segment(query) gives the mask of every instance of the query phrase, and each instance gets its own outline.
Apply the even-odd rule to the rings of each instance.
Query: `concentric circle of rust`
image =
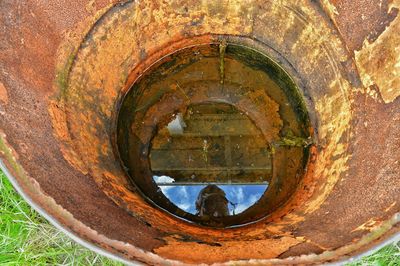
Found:
[[[201,31],[206,25],[193,27],[194,33],[186,29],[186,36],[171,43],[165,32],[160,32],[160,36],[152,32],[152,38],[141,38],[142,42],[136,43],[129,40],[136,38],[139,29],[131,27],[131,23],[138,23],[129,4],[112,16],[106,14],[101,23],[96,26],[86,44],[80,46],[84,48],[79,50],[69,74],[69,82],[62,96],[61,103],[64,109],[68,131],[60,134],[69,136],[73,141],[66,154],[73,154],[77,156],[67,158],[72,164],[83,166],[84,170],[91,174],[102,190],[118,204],[136,216],[140,217],[153,227],[169,234],[179,235],[183,232],[203,242],[237,241],[237,234],[244,236],[249,233],[254,234],[255,227],[259,229],[258,237],[272,225],[262,223],[238,230],[233,229],[221,235],[218,230],[206,229],[183,223],[163,212],[153,208],[145,202],[139,194],[133,193],[124,173],[113,154],[111,138],[113,121],[116,115],[116,104],[130,85],[130,80],[135,80],[136,76],[167,54],[189,46],[217,42],[222,38],[218,35],[204,35]],[[347,140],[346,133],[347,121],[350,119],[347,80],[340,81],[341,77],[335,68],[329,68],[324,72],[307,72],[310,64],[330,64],[336,62],[327,47],[322,46],[321,54],[325,53],[326,57],[319,55],[315,57],[294,58],[306,60],[308,64],[294,69],[286,62],[287,71],[292,72],[302,88],[304,94],[310,95],[308,101],[309,109],[318,116],[318,141],[326,145],[325,149],[320,149],[312,178],[317,178],[319,183],[306,183],[299,189],[291,202],[296,212],[293,224],[301,222],[303,213],[317,209],[331,190],[342,170],[348,157],[346,153]],[[256,38],[234,37],[238,29],[224,27],[223,35],[239,44],[244,44],[266,53],[285,66],[285,59],[266,44]],[[311,50],[315,53],[315,45],[308,47],[310,42],[301,42],[297,41],[296,45],[302,45],[301,51]],[[288,218],[288,210],[283,209],[270,218],[272,222],[285,214]],[[306,185],[315,188],[314,197],[305,202],[311,195],[303,191]],[[308,80],[316,81],[319,77],[320,82],[316,88],[302,84]],[[121,79],[121,72],[128,76],[128,82],[124,83],[125,79]],[[335,156],[335,168],[330,162],[331,156]],[[238,24],[245,30],[247,26]],[[139,60],[134,60],[136,52]],[[268,33],[260,30],[260,34]],[[336,53],[341,51],[335,47]],[[335,90],[336,85],[341,90]],[[280,234],[285,234],[283,230]]]
[[[221,77],[219,45],[214,44],[191,47],[165,57],[154,65],[134,83],[124,99],[119,112],[118,127],[119,156],[131,180],[157,205],[188,220],[206,223],[201,218],[178,210],[159,190],[153,179],[149,156],[152,142],[157,130],[167,125],[176,113],[186,113],[190,105],[221,103],[229,104],[251,119],[262,135],[252,138],[252,142],[260,142],[259,146],[272,150],[272,144],[280,141],[280,131],[304,136],[304,141],[310,140],[310,124],[304,104],[299,92],[292,79],[277,65],[267,57],[251,49],[228,42],[224,42],[225,48],[223,61],[224,71]],[[308,144],[305,151],[300,143],[298,147],[277,146],[274,149],[272,163],[274,169],[268,178],[270,182],[269,188],[259,202],[242,214],[232,217],[226,217],[217,222],[225,227],[257,221],[283,205],[295,190],[303,175],[308,153]],[[260,177],[251,177],[251,173],[263,175],[260,171],[247,171],[247,176],[241,176],[240,181],[249,180],[253,182]],[[213,155],[214,165],[222,165],[214,161],[225,161],[226,154]],[[186,161],[186,156],[181,145],[178,152],[183,156],[176,159]],[[211,123],[205,130],[209,127],[209,133],[220,136],[220,132],[213,132]],[[169,146],[168,142],[164,144],[160,143],[156,145]],[[241,141],[237,145],[242,146],[246,143]],[[189,150],[195,149],[192,142]],[[222,40],[228,36],[217,36]],[[219,180],[224,172],[219,172]],[[199,173],[193,174],[192,179]],[[196,136],[193,141],[199,140]],[[255,70],[250,66],[256,66]]]
[[[346,24],[357,20],[346,14],[340,0],[334,5],[327,1],[320,5],[304,1],[238,2],[171,2],[167,4],[150,1],[118,3],[103,10],[89,23],[83,19],[81,3],[76,2],[72,8],[60,8],[70,14],[53,24],[47,23],[60,7],[44,7],[32,0],[27,5],[26,14],[34,14],[43,9],[48,13],[23,16],[22,29],[16,18],[21,17],[17,7],[6,7],[2,13],[10,11],[10,16],[1,16],[8,30],[2,43],[9,48],[2,51],[2,80],[0,84],[1,121],[0,157],[22,191],[63,226],[77,235],[123,258],[152,264],[171,263],[215,263],[234,262],[240,264],[253,260],[258,263],[318,263],[341,259],[373,246],[399,231],[399,166],[398,141],[399,97],[387,84],[396,84],[393,76],[388,76],[393,82],[383,80],[367,62],[369,53],[377,63],[381,54],[356,51],[357,61],[353,56],[350,33],[344,32],[344,42],[340,33]],[[299,88],[309,113],[316,144],[310,151],[310,162],[301,184],[288,203],[277,210],[265,220],[245,227],[222,230],[205,228],[185,223],[148,204],[129,182],[115,155],[115,123],[120,101],[131,85],[149,67],[166,55],[189,46],[221,42],[221,37],[230,42],[250,47],[266,55],[287,71]],[[64,36],[69,24],[76,26],[75,34]],[[385,23],[396,25],[395,11]],[[32,61],[42,71],[32,74]],[[374,51],[376,44],[367,45],[367,51]],[[55,61],[61,66],[54,77]],[[392,37],[382,34],[382,39],[392,41]],[[384,62],[396,62],[394,58],[385,58]],[[375,77],[380,88],[372,83]],[[356,30],[357,39],[363,35]],[[39,49],[47,43],[47,50]],[[356,66],[361,70],[361,80]]]

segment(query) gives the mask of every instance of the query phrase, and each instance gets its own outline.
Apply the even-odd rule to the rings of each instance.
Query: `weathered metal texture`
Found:
[[[399,2],[349,1],[171,1],[167,3],[155,1],[112,3],[105,1],[6,1],[0,2],[0,129],[0,157],[12,180],[22,193],[67,231],[125,260],[156,264],[218,263],[295,264],[319,263],[344,259],[369,249],[391,237],[399,235],[400,156],[399,37]],[[115,156],[113,144],[116,111],[121,97],[146,68],[165,55],[191,45],[218,42],[221,38],[255,48],[280,63],[300,87],[310,113],[317,143],[311,152],[311,161],[301,185],[288,203],[263,220],[251,225],[223,231],[198,227],[175,218],[147,204],[129,183]]]
[[[226,52],[224,77],[226,81],[221,85],[219,71],[220,59],[217,45],[205,45],[193,47],[179,51],[179,55],[165,57],[143,75],[141,79],[137,81],[124,98],[119,112],[118,125],[118,147],[119,155],[129,175],[137,187],[149,197],[156,205],[177,215],[204,224],[208,221],[183,211],[169,201],[159,189],[153,181],[153,175],[157,174],[150,166],[149,154],[152,147],[151,143],[157,128],[161,128],[168,124],[172,116],[176,112],[185,113],[189,106],[212,101],[221,101],[235,107],[249,117],[260,131],[257,139],[253,143],[260,142],[259,146],[269,149],[267,144],[279,140],[279,133],[283,128],[283,121],[280,116],[285,119],[285,130],[292,129],[298,134],[305,134],[309,129],[309,123],[297,123],[296,118],[296,113],[290,106],[288,98],[272,78],[260,69],[266,69],[270,72],[277,73],[274,78],[280,77],[280,83],[284,83],[293,103],[297,101],[297,107],[302,110],[300,104],[303,100],[295,94],[296,89],[287,75],[277,66],[272,66],[271,60],[259,53],[234,45],[234,38],[230,38]],[[303,172],[303,148],[297,147],[276,147],[272,162],[274,170],[274,177],[263,197],[253,206],[239,215],[235,216],[222,218],[217,224],[228,227],[233,225],[249,223],[266,216],[279,207],[291,196],[296,189]],[[233,59],[234,55],[247,58],[246,64]],[[257,70],[251,69],[250,65],[258,65]],[[164,163],[171,164],[164,156]],[[173,175],[175,181],[177,176]]]

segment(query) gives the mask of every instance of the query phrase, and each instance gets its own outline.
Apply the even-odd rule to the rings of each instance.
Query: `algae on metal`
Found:
[[[225,53],[227,45],[227,43],[225,39],[223,39],[221,43],[219,45],[220,63],[219,69],[220,71],[220,83],[223,84],[224,82],[225,70],[225,66],[224,61]]]

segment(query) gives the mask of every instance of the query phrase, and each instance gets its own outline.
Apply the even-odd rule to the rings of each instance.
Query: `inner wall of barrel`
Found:
[[[220,227],[231,227],[255,222],[267,216],[290,199],[300,182],[308,161],[308,152],[311,130],[308,114],[299,89],[290,77],[281,67],[266,56],[250,48],[230,43],[226,44],[217,43],[186,48],[165,57],[154,64],[134,82],[122,101],[118,117],[117,130],[117,146],[122,165],[132,182],[147,201],[155,206],[164,210],[175,216],[190,222],[205,226]],[[247,115],[262,132],[267,142],[272,161],[272,169],[267,190],[255,204],[239,214],[209,221],[180,209],[165,196],[154,182],[149,157],[152,146],[152,141],[159,131],[171,122],[172,117],[179,113],[185,114],[189,106],[205,103],[223,103],[231,105]]]

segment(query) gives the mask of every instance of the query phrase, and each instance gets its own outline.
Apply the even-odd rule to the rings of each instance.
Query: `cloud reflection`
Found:
[[[226,194],[226,198],[233,204],[229,204],[229,209],[230,215],[241,213],[259,200],[267,188],[267,185],[218,185]],[[174,186],[168,185],[170,186],[160,186],[161,191],[170,201],[183,210],[190,213],[195,214],[197,213],[195,203],[199,193],[207,185],[197,185],[193,186],[189,185],[181,186],[180,185]],[[167,176],[154,176],[154,181],[157,183],[173,183],[174,179]]]

